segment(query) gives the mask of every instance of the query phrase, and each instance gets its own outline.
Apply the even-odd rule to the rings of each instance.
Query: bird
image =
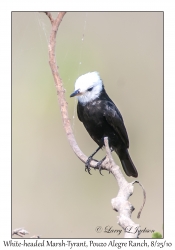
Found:
[[[89,72],[78,77],[75,83],[75,87],[74,92],[69,96],[72,97],[76,96],[78,100],[77,107],[77,114],[79,119],[83,124],[90,136],[98,145],[97,149],[88,159],[85,165],[86,166],[85,170],[90,170],[90,162],[95,154],[104,146],[104,137],[108,137],[108,141],[111,151],[115,151],[119,158],[124,171],[127,176],[138,177],[138,173],[136,168],[129,154],[129,140],[128,136],[122,116],[119,110],[114,103],[110,98],[106,92],[103,82],[98,72],[94,71],[95,72]]]

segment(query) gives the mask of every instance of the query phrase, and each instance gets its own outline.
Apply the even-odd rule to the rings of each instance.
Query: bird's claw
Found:
[[[91,176],[90,170],[90,166],[91,168],[90,163],[92,159],[93,159],[91,155],[87,160],[85,164],[85,171],[89,173]],[[102,172],[101,174],[102,166],[103,161],[107,158],[105,156],[100,162],[99,160],[94,168],[95,169],[99,169],[100,174],[103,176]],[[94,161],[98,161],[96,160],[94,159]]]
[[[99,161],[96,166],[96,168],[100,169],[99,170],[99,173],[103,176],[102,172],[101,174],[102,166],[102,162],[104,161]]]
[[[91,155],[87,160],[85,164],[85,171],[89,173],[91,176],[90,169],[90,163],[92,159]]]
[[[101,175],[103,175],[101,172],[102,168],[102,164],[103,162],[106,158],[105,156],[102,160],[97,163],[96,168],[98,168]]]

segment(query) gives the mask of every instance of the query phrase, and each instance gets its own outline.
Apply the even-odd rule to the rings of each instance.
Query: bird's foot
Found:
[[[92,159],[92,156],[90,156],[87,160],[85,164],[85,171],[89,173],[91,176],[90,169],[90,163]]]
[[[103,161],[107,158],[105,157],[100,161],[98,162],[95,168],[98,168],[101,175],[104,175],[101,173],[102,167],[102,165]]]
[[[96,168],[98,168],[101,175],[103,175],[101,172],[101,165],[102,163],[103,162],[99,161],[96,166]]]
[[[98,168],[101,175],[102,175],[101,171],[102,169],[102,165],[103,161],[107,158],[105,157],[100,161],[98,162],[95,168],[95,169]],[[110,169],[109,171],[109,175],[111,173]]]

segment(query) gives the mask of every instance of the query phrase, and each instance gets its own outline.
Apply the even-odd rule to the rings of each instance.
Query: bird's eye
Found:
[[[92,91],[93,87],[89,88],[88,87],[87,91]]]

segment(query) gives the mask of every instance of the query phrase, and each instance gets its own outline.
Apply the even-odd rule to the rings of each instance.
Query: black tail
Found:
[[[126,151],[119,154],[119,157],[123,168],[126,174],[126,175],[131,176],[136,178],[137,176],[138,178],[138,173],[130,157],[128,150],[126,150]]]

